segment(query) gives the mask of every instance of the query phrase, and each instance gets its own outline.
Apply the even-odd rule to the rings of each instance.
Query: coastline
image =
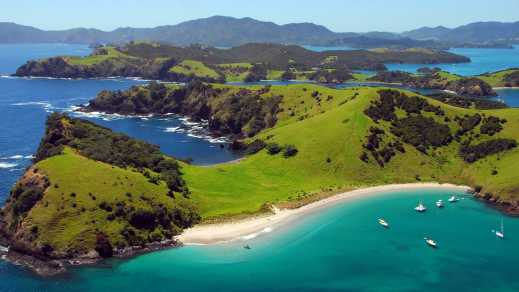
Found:
[[[255,237],[259,234],[270,232],[280,226],[286,225],[300,217],[307,215],[325,208],[333,206],[337,203],[354,199],[363,198],[367,196],[382,195],[386,192],[392,191],[431,188],[437,188],[450,189],[460,191],[467,191],[471,189],[470,187],[451,184],[429,183],[410,183],[408,184],[394,184],[363,188],[358,189],[337,194],[295,209],[280,209],[273,207],[273,214],[255,216],[241,220],[211,224],[203,224],[187,229],[175,239],[181,242],[185,245],[203,245],[216,244],[230,242],[242,239],[247,239]]]

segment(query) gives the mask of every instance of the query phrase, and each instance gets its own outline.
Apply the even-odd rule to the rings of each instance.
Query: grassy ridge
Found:
[[[108,47],[103,47],[103,54],[94,54],[89,56],[83,57],[67,57],[66,59],[69,64],[74,65],[92,65],[100,63],[107,60],[114,59],[137,59],[137,58],[126,54],[118,50],[114,47]]]

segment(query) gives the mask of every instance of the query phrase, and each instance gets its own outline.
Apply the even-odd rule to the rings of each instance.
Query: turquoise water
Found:
[[[482,74],[488,72],[493,72],[510,68],[519,67],[519,46],[514,46],[514,49],[489,49],[467,48],[456,48],[449,50],[450,52],[466,56],[471,59],[471,63],[449,64],[435,64],[431,65],[415,64],[386,64],[389,70],[400,70],[414,73],[419,67],[439,67],[446,71],[464,76],[469,76]]]
[[[369,197],[341,203],[331,208],[315,213],[279,229],[251,240],[211,246],[192,246],[148,254],[126,261],[115,260],[106,262],[100,266],[76,269],[66,275],[56,279],[41,279],[17,269],[0,267],[0,289],[11,289],[23,291],[107,291],[117,289],[128,291],[267,291],[441,291],[462,289],[488,291],[518,291],[519,281],[515,272],[519,259],[517,248],[519,244],[519,219],[504,218],[506,239],[501,241],[490,231],[499,226],[501,214],[468,197],[438,210],[433,203],[440,198],[446,201],[452,191],[431,189],[387,193],[383,196]],[[412,208],[421,200],[430,208],[425,214],[417,214]],[[426,235],[438,241],[439,249],[429,248],[422,239]],[[392,225],[388,231],[377,224],[377,220],[382,216]],[[243,249],[243,244],[250,244],[252,250]]]

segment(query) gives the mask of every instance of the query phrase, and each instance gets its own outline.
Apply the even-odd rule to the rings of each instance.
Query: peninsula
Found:
[[[32,267],[43,275],[61,271],[69,264],[91,263],[106,257],[131,255],[136,252],[179,245],[178,236],[183,230],[201,222],[212,222],[266,213],[276,208],[296,208],[345,191],[380,185],[431,182],[470,186],[477,196],[510,214],[519,214],[515,162],[519,157],[517,145],[519,113],[518,109],[482,109],[418,95],[408,91],[383,88],[356,87],[341,90],[310,84],[282,86],[235,86],[194,81],[185,86],[153,83],[126,91],[102,92],[81,110],[128,114],[182,114],[196,120],[207,120],[214,135],[230,135],[235,141],[232,145],[246,155],[240,162],[201,167],[163,155],[157,147],[82,120],[59,114],[51,115],[34,163],[14,187],[2,212],[0,228],[3,243],[9,246],[8,258]]]

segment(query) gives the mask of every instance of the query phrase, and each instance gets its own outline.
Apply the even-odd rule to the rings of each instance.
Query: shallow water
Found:
[[[470,290],[516,291],[519,287],[515,269],[519,261],[519,255],[516,251],[519,241],[519,219],[504,218],[507,239],[499,240],[492,232],[500,223],[500,214],[467,197],[440,210],[433,206],[437,199],[447,200],[452,191],[435,189],[419,190],[392,192],[382,196],[363,198],[340,203],[334,207],[307,216],[290,225],[250,240],[210,246],[192,246],[148,254],[128,261],[113,260],[96,267],[79,268],[58,279],[40,279],[17,269],[6,269],[0,275],[0,279],[14,279],[10,284],[0,280],[0,287],[22,290],[69,291],[105,291],[113,289],[163,291],[263,291],[271,289],[278,291],[351,291],[445,291],[463,287]],[[430,208],[425,214],[417,214],[413,208],[420,199]],[[437,241],[439,248],[433,249],[424,244],[424,235]],[[391,229],[385,230],[376,222],[381,216],[391,224]],[[243,249],[244,244],[249,244],[253,249]]]

